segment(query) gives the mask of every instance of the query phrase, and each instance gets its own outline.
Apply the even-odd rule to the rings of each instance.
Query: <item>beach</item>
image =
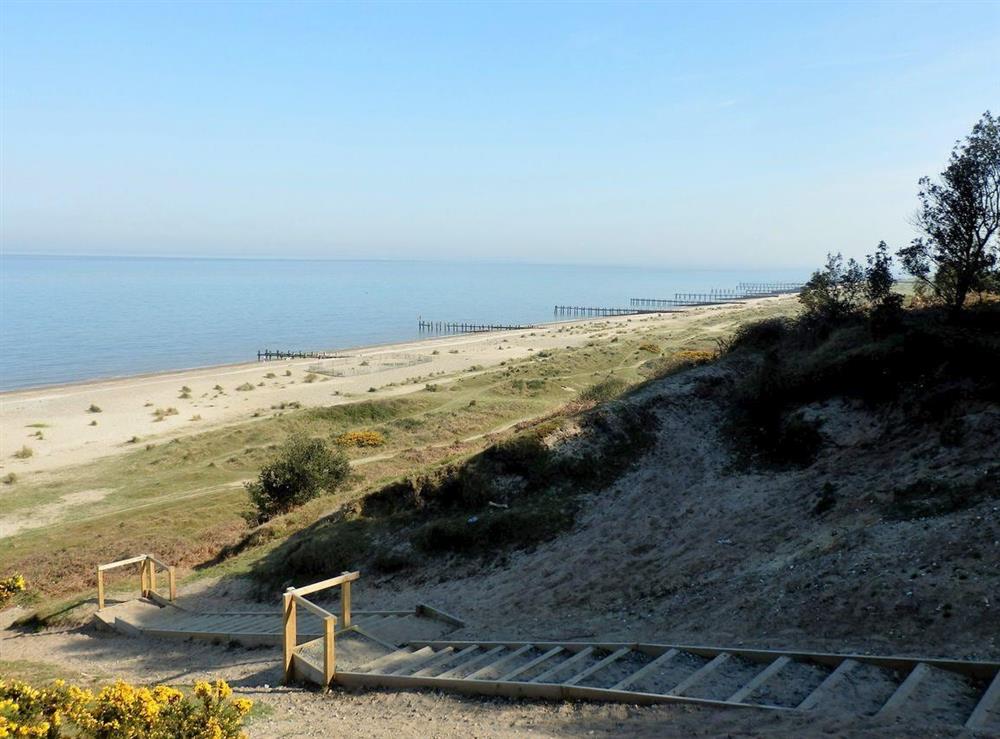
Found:
[[[794,300],[792,296],[745,301],[739,304],[694,308],[682,311],[549,323],[529,330],[453,335],[338,351],[344,358],[330,362],[302,359],[225,365],[0,393],[0,473],[22,476],[53,471],[132,450],[139,443],[160,443],[257,418],[293,403],[303,407],[326,406],[414,393],[430,382],[439,383],[547,350],[584,345],[611,328],[629,333],[666,325],[680,328],[708,312],[734,315],[757,303]],[[16,457],[24,447],[31,450],[30,456]],[[314,370],[334,371],[337,376]]]

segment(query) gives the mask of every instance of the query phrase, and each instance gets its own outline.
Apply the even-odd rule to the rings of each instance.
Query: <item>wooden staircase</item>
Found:
[[[434,688],[475,694],[554,699],[580,699],[648,704],[673,702],[774,711],[827,711],[874,716],[887,722],[902,718],[935,724],[959,725],[986,732],[1000,732],[1000,663],[884,656],[858,655],[626,643],[414,641],[402,648],[379,656],[357,667],[338,668],[331,682],[347,687]],[[323,685],[321,644],[321,639],[299,647],[292,660],[296,678]]]
[[[1000,736],[1000,662],[636,643],[437,641],[444,635],[465,625],[460,619],[423,604],[410,611],[351,610],[351,585],[360,575],[351,571],[323,581],[284,591],[281,610],[196,612],[176,605],[174,569],[147,554],[98,567],[98,620],[121,632],[155,637],[282,645],[286,681],[300,680],[326,687],[434,688],[475,694],[554,699],[579,699],[624,702],[632,704],[682,703],[772,711],[826,711],[873,716],[878,721],[914,720],[924,725],[951,725]],[[141,598],[105,607],[103,574],[106,570],[139,564]],[[331,588],[340,589],[338,616],[306,597]],[[169,597],[163,597],[157,590],[157,567],[168,572]]]

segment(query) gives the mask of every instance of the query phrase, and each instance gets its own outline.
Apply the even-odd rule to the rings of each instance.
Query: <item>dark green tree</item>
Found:
[[[292,509],[325,492],[334,491],[347,477],[351,468],[344,452],[331,450],[322,440],[310,438],[302,434],[296,434],[289,439],[273,460],[261,469],[257,480],[245,483],[245,488],[256,509],[255,513],[249,517],[252,523],[260,523]]]
[[[899,252],[903,267],[956,313],[962,310],[970,293],[989,289],[994,282],[1000,246],[1000,121],[987,110],[963,142],[956,143],[947,166],[936,182],[924,176],[920,181],[920,207],[914,222],[923,234]]]

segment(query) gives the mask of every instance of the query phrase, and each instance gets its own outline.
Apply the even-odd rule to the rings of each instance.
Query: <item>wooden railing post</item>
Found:
[[[335,630],[336,618],[331,616],[324,618],[324,689],[328,689],[333,680],[335,672]]]
[[[97,588],[98,610],[102,610],[104,607],[104,584],[103,571],[98,565],[97,570]]]
[[[293,658],[297,640],[296,627],[296,604],[293,597],[294,588],[289,588],[283,595],[283,629],[284,682],[288,684],[292,682]]]
[[[148,558],[144,558],[140,564],[140,597],[147,597],[148,593]]]
[[[176,600],[176,571],[174,566],[170,566],[168,569],[168,580],[169,600],[172,602]]]
[[[157,592],[157,582],[156,565],[152,558],[147,558],[149,591],[152,594]]]
[[[341,628],[347,628],[351,626],[351,581],[346,581],[341,584]]]

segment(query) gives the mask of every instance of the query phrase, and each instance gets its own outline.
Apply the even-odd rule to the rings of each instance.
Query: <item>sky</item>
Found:
[[[480,260],[635,264],[686,267],[813,267],[831,250],[861,256],[884,238],[895,249],[912,239],[918,177],[941,171],[952,146],[987,108],[1000,112],[1000,1],[965,3],[467,3],[5,2],[0,3],[0,233],[3,253]]]

